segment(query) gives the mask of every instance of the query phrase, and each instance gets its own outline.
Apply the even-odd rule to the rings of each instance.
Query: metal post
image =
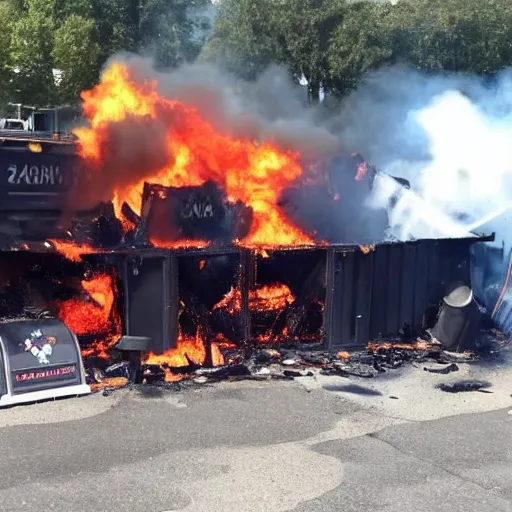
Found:
[[[357,346],[359,343],[359,323],[362,317],[362,315],[360,314],[356,316],[355,329],[355,342]]]

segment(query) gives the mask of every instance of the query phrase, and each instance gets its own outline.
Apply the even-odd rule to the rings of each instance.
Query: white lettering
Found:
[[[23,179],[26,184],[32,184],[29,182],[28,169],[28,165],[25,165],[23,168],[22,172],[21,172],[16,181],[16,184],[20,184]]]
[[[39,186],[37,185],[48,186],[62,185],[66,182],[64,174],[60,172],[60,167],[51,165],[48,166],[44,165],[40,166],[27,164],[20,168],[16,164],[12,164],[7,167],[8,179],[7,177],[7,183],[14,185],[22,185]],[[73,182],[76,173],[70,170],[70,178]]]
[[[40,184],[45,185],[51,184],[50,176],[48,167],[44,166],[41,167],[42,173]]]
[[[57,182],[60,186],[63,182],[64,178],[62,174],[61,175],[59,166],[56,166],[55,169],[55,175],[57,179]],[[53,182],[52,184],[54,184]]]
[[[38,167],[36,166],[31,166],[29,170],[29,175],[28,179],[30,184],[34,185],[38,185],[39,183],[39,176],[40,172]]]
[[[9,172],[8,183],[11,184],[15,184],[15,179],[17,172],[17,166],[13,164],[14,165],[10,165],[7,169],[8,174]]]
[[[185,204],[182,210],[181,215],[182,219],[191,219],[193,218],[198,219],[213,218],[213,205],[208,201],[204,201],[202,202],[197,202]]]

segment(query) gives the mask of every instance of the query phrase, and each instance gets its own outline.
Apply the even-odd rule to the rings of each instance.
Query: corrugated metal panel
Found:
[[[333,274],[326,276],[328,294],[327,299],[326,343],[327,347],[361,345],[380,337],[397,335],[402,328],[409,328],[416,332],[424,325],[425,313],[429,307],[434,307],[442,297],[445,285],[450,281],[464,281],[470,283],[470,246],[478,240],[462,239],[458,240],[427,240],[405,243],[380,245],[368,253],[341,248],[331,248],[328,258],[332,263],[326,267]]]

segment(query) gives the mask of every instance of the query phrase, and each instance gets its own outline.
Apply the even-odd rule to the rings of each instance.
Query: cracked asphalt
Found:
[[[512,510],[512,416],[508,412],[512,406],[512,373],[508,367],[485,369],[493,393],[466,393],[452,395],[435,388],[437,382],[454,376],[435,376],[411,367],[396,378],[377,380],[316,377],[288,382],[231,382],[191,387],[184,390],[147,393],[124,389],[104,398],[102,394],[0,410],[0,511],[72,511],[129,512],[208,511],[400,512],[407,511],[495,512]]]

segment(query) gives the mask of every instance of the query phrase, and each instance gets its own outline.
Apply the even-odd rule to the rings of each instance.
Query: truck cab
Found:
[[[5,130],[26,131],[27,129],[27,122],[21,119],[7,118],[2,118],[0,121],[0,130]]]

